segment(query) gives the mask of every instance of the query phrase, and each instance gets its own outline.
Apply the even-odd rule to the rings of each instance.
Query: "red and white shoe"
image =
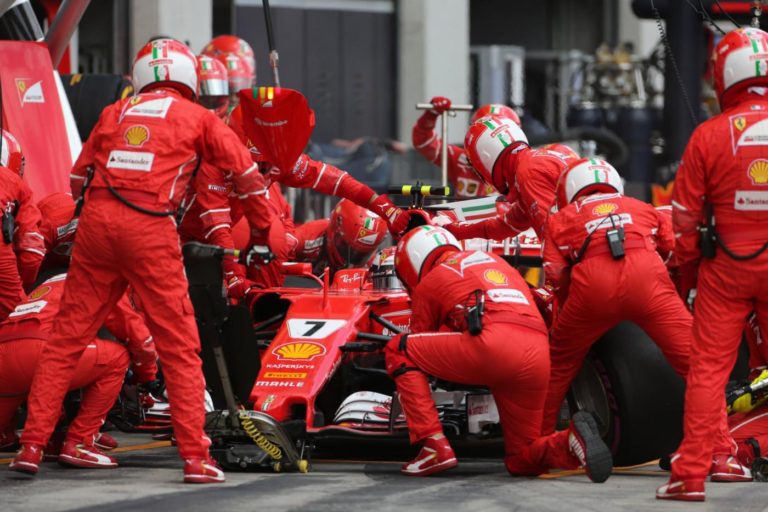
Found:
[[[93,444],[98,448],[104,451],[109,451],[114,449],[118,447],[119,443],[109,434],[100,432],[95,436]]]
[[[438,438],[432,437],[426,438],[422,447],[416,458],[405,464],[401,468],[400,473],[411,476],[426,476],[450,469],[457,466],[458,462],[452,449],[448,441],[441,433]]]
[[[41,445],[29,444],[24,444],[19,451],[9,466],[9,470],[33,475],[37,473],[43,458],[43,448]]]
[[[753,480],[752,474],[750,469],[744,466],[733,456],[726,454],[714,455],[712,465],[710,471],[710,480],[713,482],[749,482]]]
[[[118,466],[116,459],[104,453],[94,445],[87,445],[79,443],[74,440],[67,439],[64,443],[58,458],[58,462],[63,465],[84,468],[110,469]]]
[[[211,459],[195,458],[185,459],[184,472],[184,483],[198,483],[202,484],[209,483],[221,483],[225,481],[225,477],[223,472],[216,463]]]
[[[580,464],[586,471],[587,475],[593,482],[602,483],[610,477],[613,467],[613,462],[610,450],[601,438],[598,426],[592,414],[586,411],[578,411],[572,418],[570,423],[568,440],[571,453],[578,459]]]
[[[668,483],[658,488],[656,492],[656,498],[660,499],[686,501],[705,501],[705,485],[703,481],[691,480],[677,480],[671,479]]]

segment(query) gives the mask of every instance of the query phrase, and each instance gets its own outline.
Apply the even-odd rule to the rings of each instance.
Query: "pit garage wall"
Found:
[[[439,94],[448,96],[460,103],[466,103],[469,97],[468,70],[469,48],[469,0],[270,0],[277,48],[280,54],[280,75],[283,86],[302,89],[317,114],[317,125],[313,138],[317,141],[327,141],[335,137],[352,138],[363,136],[386,137],[409,141],[412,126],[419,114],[414,108],[415,103]],[[260,0],[235,0],[231,15],[234,32],[254,45],[259,68],[259,84],[272,84],[267,56],[267,43]],[[450,141],[463,141],[463,129],[468,117],[461,114],[451,122]]]
[[[305,94],[316,113],[316,126],[312,140],[325,143],[334,138],[353,139],[362,136],[395,137],[395,102],[397,85],[395,69],[395,15],[393,2],[339,1],[289,1],[271,0],[271,7],[276,46],[280,57],[280,79],[283,86],[300,90]],[[236,2],[233,14],[235,33],[253,45],[257,61],[257,81],[259,85],[273,85],[272,72],[269,66],[267,40],[261,0]]]

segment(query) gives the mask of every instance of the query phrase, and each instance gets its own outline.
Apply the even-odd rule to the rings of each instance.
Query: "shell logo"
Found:
[[[497,285],[508,285],[508,280],[507,275],[498,270],[493,269],[487,270],[484,274],[484,278],[491,283]]]
[[[43,286],[35,290],[29,295],[29,299],[36,300],[44,296],[50,292],[52,287],[48,286]]]
[[[124,137],[125,141],[129,146],[140,147],[149,139],[150,133],[147,127],[140,125],[134,125],[129,128],[125,131]]]
[[[326,348],[320,344],[312,342],[296,342],[294,343],[287,343],[279,346],[272,350],[272,353],[277,356],[279,360],[298,360],[309,361],[326,353]]]
[[[768,184],[768,160],[763,159],[759,159],[752,162],[749,166],[748,170],[748,174],[752,181],[756,185],[764,185]]]
[[[615,212],[618,208],[617,204],[609,203],[601,203],[593,208],[592,213],[596,215],[607,215]]]

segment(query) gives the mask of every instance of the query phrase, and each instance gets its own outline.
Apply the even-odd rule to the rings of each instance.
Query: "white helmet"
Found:
[[[525,134],[518,124],[512,119],[493,115],[489,115],[478,120],[470,126],[465,137],[465,149],[473,168],[487,184],[494,184],[492,175],[494,166],[498,158],[506,148],[516,143],[523,143],[528,147],[528,140]]]
[[[426,225],[414,229],[407,233],[398,243],[395,255],[395,265],[397,274],[403,284],[411,289],[419,283],[424,264],[428,257],[434,257],[443,252],[450,249],[461,250],[461,245],[454,235],[442,228]]]
[[[560,210],[583,194],[596,192],[616,192],[620,194],[624,194],[623,183],[621,177],[614,167],[604,160],[583,158],[574,162],[564,171],[558,182],[556,198],[558,207]]]
[[[184,96],[191,99],[197,96],[198,88],[197,59],[193,52],[185,45],[179,41],[172,39],[158,39],[147,43],[138,53],[134,61],[132,77],[134,87],[139,92],[145,92],[153,88],[162,86],[175,88]]]

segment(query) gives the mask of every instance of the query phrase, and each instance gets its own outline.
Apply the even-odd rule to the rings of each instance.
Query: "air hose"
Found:
[[[258,429],[250,417],[243,411],[239,413],[239,418],[241,425],[248,436],[253,440],[255,444],[276,461],[280,461],[284,456],[280,447],[269,441]]]

